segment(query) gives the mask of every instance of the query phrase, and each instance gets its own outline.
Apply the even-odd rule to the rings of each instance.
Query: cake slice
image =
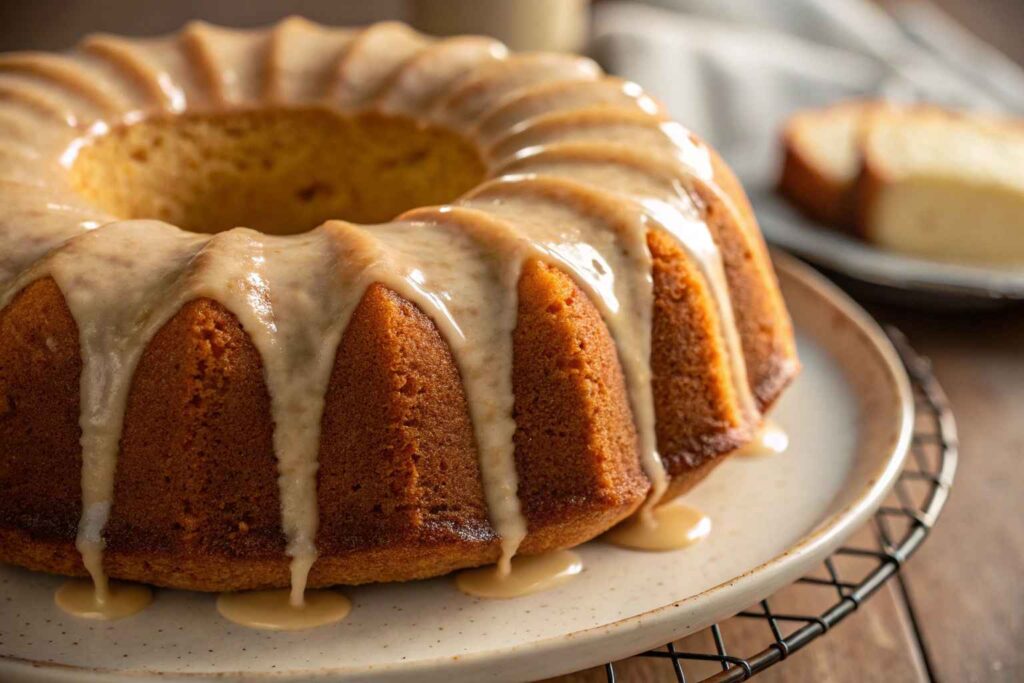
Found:
[[[858,144],[861,132],[868,113],[883,107],[882,103],[870,101],[852,101],[824,108],[800,111],[788,120],[782,133],[784,160],[779,186],[779,192],[814,220],[834,226],[851,226],[853,213],[851,204],[852,192],[861,167],[861,155]]]
[[[860,140],[861,169],[855,192],[857,231],[868,241],[885,248],[943,260],[1000,264],[1024,264],[1024,126],[1020,122],[957,114],[935,108],[918,107],[906,109],[887,109],[872,116]]]

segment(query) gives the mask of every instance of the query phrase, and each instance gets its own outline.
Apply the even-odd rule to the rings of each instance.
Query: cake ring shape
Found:
[[[196,22],[170,37],[143,39],[93,35],[67,54],[13,53],[0,61],[0,561],[44,571],[211,591],[417,579],[583,543],[639,509],[684,493],[756,432],[768,408],[799,369],[791,328],[752,210],[734,176],[714,151],[678,124],[635,84],[608,77],[586,57],[542,53],[513,54],[486,37],[429,38],[395,22],[355,29],[326,27],[293,17],[264,30],[233,30]]]

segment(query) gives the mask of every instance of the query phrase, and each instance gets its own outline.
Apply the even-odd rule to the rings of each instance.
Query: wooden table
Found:
[[[872,306],[874,315],[903,329],[917,351],[933,359],[935,373],[948,394],[959,428],[962,450],[953,492],[933,533],[905,567],[899,581],[892,581],[832,632],[755,679],[789,683],[808,681],[944,681],[1024,682],[1024,306],[995,312],[953,315]],[[1017,0],[935,0],[955,18],[1024,65],[1024,3]],[[615,664],[620,681],[658,683],[677,680],[665,662],[634,658]],[[596,683],[606,681],[602,668],[552,680],[558,683]],[[731,638],[735,651],[747,654],[761,650],[767,643],[762,632],[750,632],[750,648]],[[685,640],[679,646],[694,651],[709,651],[708,646]]]

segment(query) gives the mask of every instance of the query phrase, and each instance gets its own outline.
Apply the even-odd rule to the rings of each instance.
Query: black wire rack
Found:
[[[890,579],[899,579],[899,570],[927,537],[946,501],[956,470],[958,447],[955,423],[944,393],[932,374],[930,362],[914,352],[903,335],[893,327],[887,330],[912,380],[916,411],[915,426],[909,457],[892,491],[869,523],[809,574],[738,615],[678,642],[638,655],[664,664],[666,680],[673,675],[678,682],[729,683],[748,679],[774,665],[818,639],[851,614]],[[762,650],[744,655],[733,653],[728,643],[742,639],[743,643],[765,643]],[[607,663],[604,668],[609,683],[629,679],[623,664]]]

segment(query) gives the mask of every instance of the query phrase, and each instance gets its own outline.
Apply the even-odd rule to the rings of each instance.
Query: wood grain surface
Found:
[[[961,442],[960,464],[949,502],[933,534],[905,569],[905,586],[937,681],[1024,681],[1024,309],[1016,308],[1005,311],[965,316],[940,316],[881,310],[878,314],[903,328],[919,351],[931,357],[937,375],[947,392],[958,424]]]
[[[870,607],[859,611],[840,624],[832,634],[758,676],[756,680],[768,683],[801,683],[854,680],[863,681],[928,681],[923,661],[917,652],[908,657],[907,644],[915,641],[903,601],[895,584],[888,584],[870,600]],[[670,664],[665,661],[646,658],[633,658],[615,663],[616,679],[628,683],[659,683],[677,680]],[[770,641],[764,632],[765,626],[760,622],[733,620],[726,623],[724,636],[727,643],[743,646],[752,643],[760,648]],[[553,679],[547,683],[605,683],[607,678],[603,667]],[[707,630],[675,643],[679,650],[699,652],[713,652],[713,643]],[[700,680],[717,672],[718,664],[686,662],[683,668],[688,680]]]

